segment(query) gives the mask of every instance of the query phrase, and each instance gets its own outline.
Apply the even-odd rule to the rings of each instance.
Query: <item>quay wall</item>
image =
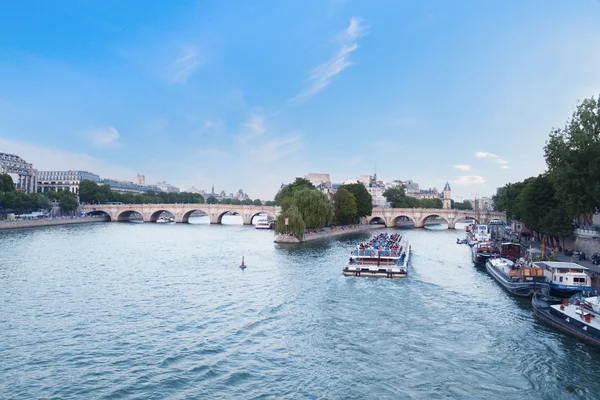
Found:
[[[595,239],[588,237],[576,236],[573,236],[565,238],[564,243],[564,248],[573,249],[577,251],[584,251],[589,258],[594,252],[600,252],[600,239]]]
[[[0,221],[0,231],[4,230],[23,229],[42,227],[64,225],[88,223],[101,222],[106,222],[108,219],[96,217],[81,217],[77,218],[63,218],[51,219],[38,219],[15,221]]]
[[[359,232],[376,229],[381,229],[385,227],[382,225],[359,225],[350,228],[346,228],[343,230],[330,230],[313,234],[305,235],[302,241],[293,236],[283,235],[278,236],[275,240],[276,243],[294,243],[307,242],[319,240],[327,238],[335,237],[347,234]]]

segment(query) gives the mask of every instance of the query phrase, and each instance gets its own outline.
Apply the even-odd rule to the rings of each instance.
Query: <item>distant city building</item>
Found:
[[[167,183],[166,181],[162,181],[164,182],[159,182],[155,185],[159,188],[164,192],[168,192],[179,193],[180,191],[180,189],[179,188]]]
[[[480,197],[482,198],[475,199],[474,204],[475,209],[480,210],[493,211],[493,201],[491,198],[487,197]]]
[[[310,181],[315,187],[320,186],[326,188],[331,188],[332,185],[330,177],[330,174],[324,173],[310,173],[304,176],[304,178]]]
[[[37,185],[37,170],[34,169],[32,164],[27,163],[26,161],[16,155],[4,153],[0,153],[0,173],[3,173],[17,175],[17,182],[13,182],[17,190],[29,193],[35,192]]]
[[[137,184],[140,185],[145,185],[145,175],[139,174],[137,174]]]
[[[451,205],[451,188],[448,182],[449,181],[447,181],[444,187],[441,197],[443,203],[443,207],[444,209],[448,209],[452,208]]]
[[[371,196],[373,206],[378,207],[385,207],[386,203],[386,199],[383,195],[386,189],[386,185],[383,181],[377,180],[377,176],[376,174],[372,176],[368,175],[361,176],[357,179],[348,179],[344,181],[344,185],[359,183],[363,184]]]
[[[148,192],[159,192],[163,191],[157,186],[151,185],[139,185],[133,182],[114,179],[102,179],[98,184],[104,185],[108,185],[112,191],[123,193],[127,193],[142,194]]]
[[[185,192],[191,193],[200,194],[204,196],[206,195],[205,191],[201,189],[196,188],[193,186],[190,188],[185,190]]]
[[[82,180],[89,180],[97,183],[101,181],[100,177],[96,174],[87,171],[71,170],[66,171],[38,171],[38,179],[36,191],[40,193],[46,193],[49,191],[69,191],[76,194],[79,194],[79,185]]]

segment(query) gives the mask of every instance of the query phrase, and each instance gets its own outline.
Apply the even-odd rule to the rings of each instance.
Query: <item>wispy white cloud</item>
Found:
[[[263,136],[267,130],[265,121],[264,117],[258,115],[254,115],[244,123],[243,123],[241,131],[236,137],[239,142],[244,143],[248,142],[259,137]]]
[[[84,136],[96,147],[114,147],[118,145],[118,141],[120,137],[119,131],[113,127],[105,127],[103,128],[92,128],[84,132]]]
[[[487,152],[477,152],[475,155],[476,158],[488,158],[493,159],[496,163],[501,164],[507,164],[509,163],[497,155]]]
[[[349,26],[339,35],[338,39],[340,46],[331,59],[320,65],[308,74],[307,87],[289,101],[292,104],[300,103],[309,99],[321,91],[330,84],[331,80],[345,69],[352,64],[349,58],[352,52],[359,48],[355,41],[366,34],[366,27],[362,24],[362,20],[352,16]]]
[[[509,166],[507,165],[503,165],[499,168],[504,169],[509,169]]]
[[[464,171],[467,171],[471,169],[470,165],[460,164],[452,166],[456,169]]]
[[[285,157],[288,157],[300,151],[303,148],[302,133],[296,132],[287,136],[275,138],[267,140],[260,144],[252,147],[247,151],[254,159],[269,164]]]
[[[460,176],[452,183],[459,185],[467,185],[484,184],[485,182],[484,178],[482,176],[472,175],[469,175],[465,176]]]
[[[169,74],[168,78],[171,83],[185,83],[200,66],[204,64],[204,60],[202,58],[199,49],[194,46],[186,46],[182,47],[180,55],[173,61],[171,63],[169,67]]]

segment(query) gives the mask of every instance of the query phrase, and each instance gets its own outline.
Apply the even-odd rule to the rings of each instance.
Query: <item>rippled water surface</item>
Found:
[[[600,352],[536,321],[529,302],[509,296],[486,272],[471,265],[468,247],[454,244],[459,231],[405,230],[413,246],[409,278],[396,280],[342,277],[341,270],[355,242],[368,238],[371,233],[288,248],[273,244],[273,233],[240,226],[174,225],[118,223],[95,224],[0,233],[0,399],[50,398],[55,399],[111,398],[121,399],[295,398],[302,399],[422,398],[433,399],[600,399]],[[238,268],[243,255],[248,267],[245,271]]]

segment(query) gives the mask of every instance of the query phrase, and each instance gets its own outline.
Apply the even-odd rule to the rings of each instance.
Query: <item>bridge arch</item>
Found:
[[[382,217],[376,216],[372,216],[374,217],[369,218],[368,223],[371,225],[375,224],[380,225],[386,225],[386,222],[384,218]]]
[[[254,218],[262,214],[267,214],[268,217],[274,220],[276,220],[276,216],[274,213],[265,211],[261,211],[254,213],[250,218],[251,223],[253,220],[254,222]]]
[[[449,220],[441,213],[426,213],[424,217],[422,218],[420,222],[420,226],[425,227],[426,222],[428,222],[427,220],[432,217],[436,217],[442,219],[448,226],[449,229],[452,226],[453,229],[453,223],[451,226],[451,221],[447,221]]]
[[[209,213],[202,209],[198,208],[194,209],[192,209],[187,211],[183,214],[181,222],[185,223],[189,223],[189,220],[193,213],[197,212],[201,212],[210,217]]]
[[[111,215],[108,212],[100,210],[95,211],[87,212],[86,215],[93,216],[98,216],[106,218],[107,221],[110,222],[112,221]]]
[[[244,219],[243,214],[240,210],[231,209],[220,213],[217,218],[217,222],[218,224],[222,224],[222,218],[227,215],[239,216],[242,220],[242,224],[244,223]]]
[[[128,210],[120,212],[117,216],[116,221],[122,222],[126,221],[130,221],[131,217],[134,215],[139,214],[143,219],[143,214],[136,210]]]
[[[413,229],[416,225],[416,223],[415,219],[406,215],[396,215],[392,220],[392,225],[390,226],[397,227],[400,222],[402,228],[403,227],[410,227],[411,222],[412,224]]]
[[[159,218],[162,213],[166,212],[170,214],[174,217],[175,217],[175,213],[173,211],[166,209],[160,209],[162,210],[158,210],[152,213],[149,219],[149,222],[157,222]]]

